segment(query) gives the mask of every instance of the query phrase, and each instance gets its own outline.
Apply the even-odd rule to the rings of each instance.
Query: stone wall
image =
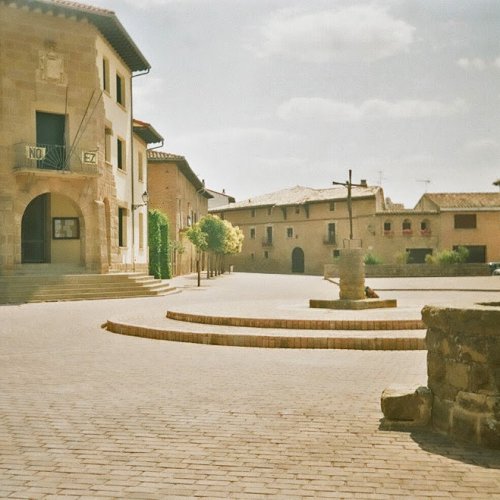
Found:
[[[486,276],[492,274],[487,264],[465,264],[443,265],[419,264],[411,264],[391,265],[381,264],[379,265],[365,265],[365,276],[373,278],[376,277],[430,277],[435,276],[439,277],[444,276]],[[324,267],[324,278],[339,277],[339,268],[338,264],[326,264]]]
[[[434,396],[432,414],[432,423],[435,428],[460,440],[491,448],[500,449],[500,302],[485,304],[477,304],[464,307],[441,307],[425,306],[422,312],[422,317],[428,328],[426,340],[428,349],[428,385]]]

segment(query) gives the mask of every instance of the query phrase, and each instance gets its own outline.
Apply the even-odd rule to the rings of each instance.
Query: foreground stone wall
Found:
[[[426,306],[422,312],[422,317],[428,328],[426,340],[428,349],[428,385],[434,396],[431,421],[435,428],[460,440],[491,448],[500,449],[500,302],[487,304],[479,304],[463,307],[440,307]]]

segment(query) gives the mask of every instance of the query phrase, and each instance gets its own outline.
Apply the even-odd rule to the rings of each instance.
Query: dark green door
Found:
[[[295,247],[292,253],[292,273],[303,273],[305,268],[304,263],[304,254],[303,250],[299,247]]]
[[[22,220],[21,234],[22,240],[22,263],[41,263],[48,262],[48,253],[47,242],[48,244],[47,231],[49,230],[47,221],[48,215],[48,209],[49,195],[45,194],[39,196],[30,202],[25,211]]]
[[[65,162],[65,115],[53,114],[51,113],[37,112],[36,117],[37,146],[45,147],[46,151],[44,159],[39,161],[38,168],[55,169],[60,169],[64,168]]]

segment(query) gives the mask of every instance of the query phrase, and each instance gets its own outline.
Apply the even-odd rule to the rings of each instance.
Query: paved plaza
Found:
[[[431,498],[500,498],[500,452],[456,445],[446,437],[427,431],[386,431],[381,429],[380,393],[391,383],[426,383],[426,351],[385,351],[247,348],[180,343],[124,336],[100,328],[110,318],[142,317],[146,321],[162,323],[168,308],[250,312],[280,315],[300,310],[309,298],[327,298],[334,286],[318,277],[231,274],[211,280],[198,289],[194,277],[171,280],[182,292],[164,297],[0,306],[0,498],[165,498],[188,497],[233,498]],[[372,281],[368,283],[383,295],[397,298],[404,312],[413,316],[424,303],[463,300],[499,300],[500,277]]]

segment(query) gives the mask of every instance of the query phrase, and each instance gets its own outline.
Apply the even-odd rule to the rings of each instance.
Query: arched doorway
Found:
[[[293,249],[292,254],[292,273],[303,273],[305,268],[304,263],[304,254],[303,250],[299,247],[297,247]]]
[[[50,207],[50,199],[48,194],[42,194],[31,201],[26,208],[22,218],[21,231],[21,236],[22,240],[21,245],[21,263],[43,263],[50,262],[50,219],[49,215]]]
[[[78,206],[67,196],[56,193],[44,193],[31,200],[24,212],[21,224],[21,260],[22,264],[35,263],[43,263],[81,265],[85,262],[82,256],[84,236],[84,229],[82,213]]]

